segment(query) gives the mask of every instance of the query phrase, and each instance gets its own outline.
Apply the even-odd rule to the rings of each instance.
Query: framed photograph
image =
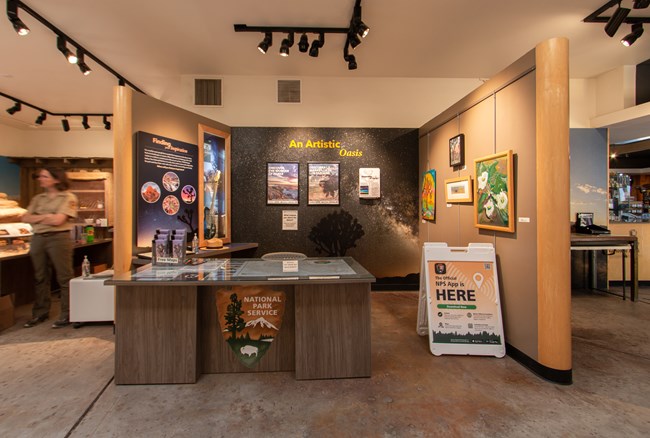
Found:
[[[199,246],[205,246],[208,239],[219,238],[225,243],[230,243],[231,237],[231,229],[230,222],[231,206],[230,195],[231,191],[230,182],[230,133],[224,132],[203,124],[198,124],[199,150],[199,187],[198,191],[199,207]]]
[[[423,220],[431,221],[435,221],[435,204],[436,182],[436,171],[432,169],[423,173],[421,195],[421,214]]]
[[[340,205],[339,190],[339,181],[340,175],[339,162],[312,162],[308,164],[308,205]]]
[[[299,205],[299,163],[295,162],[288,162],[284,163],[274,162],[268,162],[267,167],[267,205]]]
[[[475,214],[475,227],[507,232],[515,232],[513,178],[513,157],[512,150],[503,152],[481,158],[475,160],[475,202],[474,206]]]
[[[465,148],[464,143],[464,134],[460,134],[449,139],[449,165],[452,167],[458,166],[462,166],[464,163]]]
[[[472,202],[473,197],[471,176],[470,175],[462,177],[449,179],[445,180],[445,199],[447,203],[461,203]]]

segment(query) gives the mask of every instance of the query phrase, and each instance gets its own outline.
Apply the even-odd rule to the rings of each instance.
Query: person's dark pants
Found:
[[[61,297],[61,311],[59,319],[69,319],[69,282],[73,275],[73,242],[68,231],[42,235],[36,234],[31,238],[30,254],[35,274],[35,300],[32,311],[32,317],[40,317],[49,314],[51,303],[51,292],[50,288],[51,282],[49,264],[54,268],[57,281],[60,285]]]

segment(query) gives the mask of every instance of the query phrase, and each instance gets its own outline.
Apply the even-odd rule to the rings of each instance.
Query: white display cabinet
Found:
[[[78,277],[70,280],[70,322],[74,323],[95,322],[114,322],[115,309],[115,295],[114,286],[108,286],[104,285],[104,281],[111,277],[105,277],[84,279],[83,277]]]

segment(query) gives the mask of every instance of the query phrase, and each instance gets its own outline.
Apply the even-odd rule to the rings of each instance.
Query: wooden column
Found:
[[[114,215],[113,250],[114,270],[116,274],[128,272],[130,268],[133,248],[133,210],[134,206],[133,191],[133,177],[134,173],[132,123],[132,89],[122,86],[115,86],[113,96],[113,125],[114,159],[113,163],[114,185],[113,199]]]
[[[572,366],[571,355],[571,289],[570,266],[570,224],[569,109],[568,39],[555,37],[536,46],[536,150],[537,246],[538,334],[538,360],[541,365],[557,370],[570,370]]]

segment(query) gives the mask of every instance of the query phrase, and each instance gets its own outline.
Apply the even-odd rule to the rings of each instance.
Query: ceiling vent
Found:
[[[221,79],[195,79],[194,96],[194,105],[199,106],[222,106],[222,83]]]
[[[301,103],[301,80],[278,80],[278,103]]]

